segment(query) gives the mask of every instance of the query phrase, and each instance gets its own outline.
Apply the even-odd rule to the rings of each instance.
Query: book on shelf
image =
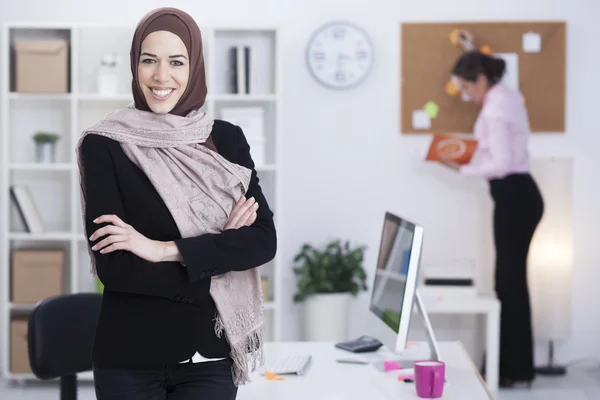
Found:
[[[26,231],[30,233],[40,233],[44,232],[44,224],[38,209],[35,204],[33,197],[27,185],[10,185],[10,196],[12,201],[15,206]]]
[[[455,162],[461,165],[468,164],[471,160],[477,148],[478,143],[476,139],[460,137],[456,135],[438,133],[434,134],[425,160],[440,162],[447,160]]]
[[[251,50],[249,46],[244,46],[241,45],[237,46],[232,46],[229,51],[229,69],[230,82],[229,92],[237,94],[247,94],[251,93]]]

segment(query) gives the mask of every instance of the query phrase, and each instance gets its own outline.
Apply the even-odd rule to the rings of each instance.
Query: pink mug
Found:
[[[423,360],[414,362],[414,379],[417,396],[420,398],[440,398],[443,393],[445,378],[445,363],[440,361],[428,360]]]

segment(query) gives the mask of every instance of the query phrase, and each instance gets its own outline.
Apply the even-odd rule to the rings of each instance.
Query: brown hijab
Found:
[[[146,101],[138,81],[138,67],[142,42],[151,33],[157,31],[168,31],[180,37],[187,49],[190,57],[190,74],[187,88],[177,104],[170,113],[184,117],[192,111],[200,109],[204,105],[207,93],[207,89],[201,32],[198,26],[192,17],[186,13],[176,8],[165,7],[153,10],[144,16],[138,24],[133,37],[130,54],[131,69],[133,77],[132,82],[132,89],[135,108],[144,111],[151,111]]]

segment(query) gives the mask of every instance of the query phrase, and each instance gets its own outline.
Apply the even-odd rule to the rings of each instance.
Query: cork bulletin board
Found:
[[[488,23],[405,23],[401,25],[401,77],[400,127],[403,134],[413,134],[439,132],[448,133],[471,133],[480,107],[472,102],[463,101],[460,94],[451,95],[446,92],[445,88],[451,77],[451,69],[464,50],[450,42],[449,35],[455,29],[465,29],[474,35],[474,47],[479,49],[483,46],[489,46],[493,53],[511,53],[518,68],[518,86],[523,96],[529,115],[531,132],[552,132],[565,133],[565,80],[566,24],[562,22],[493,22]],[[537,33],[541,39],[541,47],[539,52],[528,52],[524,51],[523,34]],[[434,111],[426,124],[415,123],[413,112],[433,104]]]

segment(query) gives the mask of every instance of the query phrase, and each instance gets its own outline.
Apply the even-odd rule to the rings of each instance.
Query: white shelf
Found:
[[[93,93],[80,93],[75,96],[76,99],[84,101],[133,101],[133,96],[130,94],[125,94],[105,95]]]
[[[31,311],[34,309],[35,305],[36,304],[20,304],[10,303],[9,306],[10,310],[17,311]]]
[[[277,169],[277,165],[273,164],[265,164],[261,165],[256,165],[255,168],[258,171],[276,171]]]
[[[272,301],[269,301],[264,303],[264,309],[267,310],[273,310],[275,309],[275,305],[276,303]]]
[[[69,171],[75,169],[75,165],[71,163],[54,163],[50,164],[30,163],[12,163],[8,165],[9,170],[18,171]]]
[[[8,94],[8,98],[12,100],[37,100],[46,101],[51,100],[66,101],[70,101],[73,96],[69,93],[63,93],[65,94],[59,93],[58,94],[52,93],[22,93],[12,92]]]
[[[95,290],[93,278],[88,272],[89,258],[81,221],[79,175],[74,148],[82,130],[92,125],[109,112],[127,105],[132,101],[129,50],[134,26],[98,24],[61,24],[29,22],[5,23],[1,35],[0,78],[2,82],[0,96],[0,186],[0,221],[11,221],[0,225],[0,274],[0,369],[9,380],[36,380],[32,374],[15,374],[10,372],[10,319],[13,314],[28,314],[35,305],[11,303],[10,299],[11,249],[16,246],[39,247],[61,246],[67,250],[65,273],[66,291],[71,293]],[[260,107],[264,108],[265,156],[264,163],[255,160],[264,194],[274,210],[280,205],[279,185],[281,177],[278,172],[280,112],[280,52],[277,28],[260,26],[243,28],[202,26],[209,91],[205,109],[217,119],[220,109],[227,107]],[[19,93],[14,91],[10,46],[15,37],[58,36],[70,40],[70,93]],[[9,186],[16,182],[30,184],[34,200],[49,231],[41,233],[21,232],[24,227],[15,225],[19,218],[11,202]],[[281,260],[277,254],[275,259],[260,269],[261,275],[269,277],[272,300],[264,303],[268,340],[282,340],[281,311],[281,296],[286,296],[281,287]],[[232,45],[252,46],[251,94],[228,93],[230,78],[227,58]],[[114,50],[121,55],[121,64],[117,67],[120,89],[114,96],[97,93],[96,75],[99,58]],[[35,164],[35,148],[30,136],[37,130],[54,131],[60,134],[55,164]],[[91,379],[91,374],[83,374],[83,379]]]
[[[8,95],[9,99],[34,100],[42,100],[46,101],[50,100],[67,101],[74,99],[92,101],[133,101],[132,95],[128,93],[107,95],[96,93],[82,93],[74,94],[70,93],[60,94],[47,93],[49,94],[27,93],[18,93],[12,92]],[[264,102],[277,101],[277,96],[274,94],[214,94],[216,95],[207,94],[207,100],[224,101]]]
[[[207,96],[207,99],[211,99],[216,101],[245,102],[273,102],[277,100],[277,96],[273,94],[214,94],[216,95]]]
[[[35,233],[19,232],[17,233],[9,233],[8,236],[10,240],[18,240],[27,241],[25,240],[34,241],[66,241],[71,240],[76,236],[70,232],[53,232]]]

